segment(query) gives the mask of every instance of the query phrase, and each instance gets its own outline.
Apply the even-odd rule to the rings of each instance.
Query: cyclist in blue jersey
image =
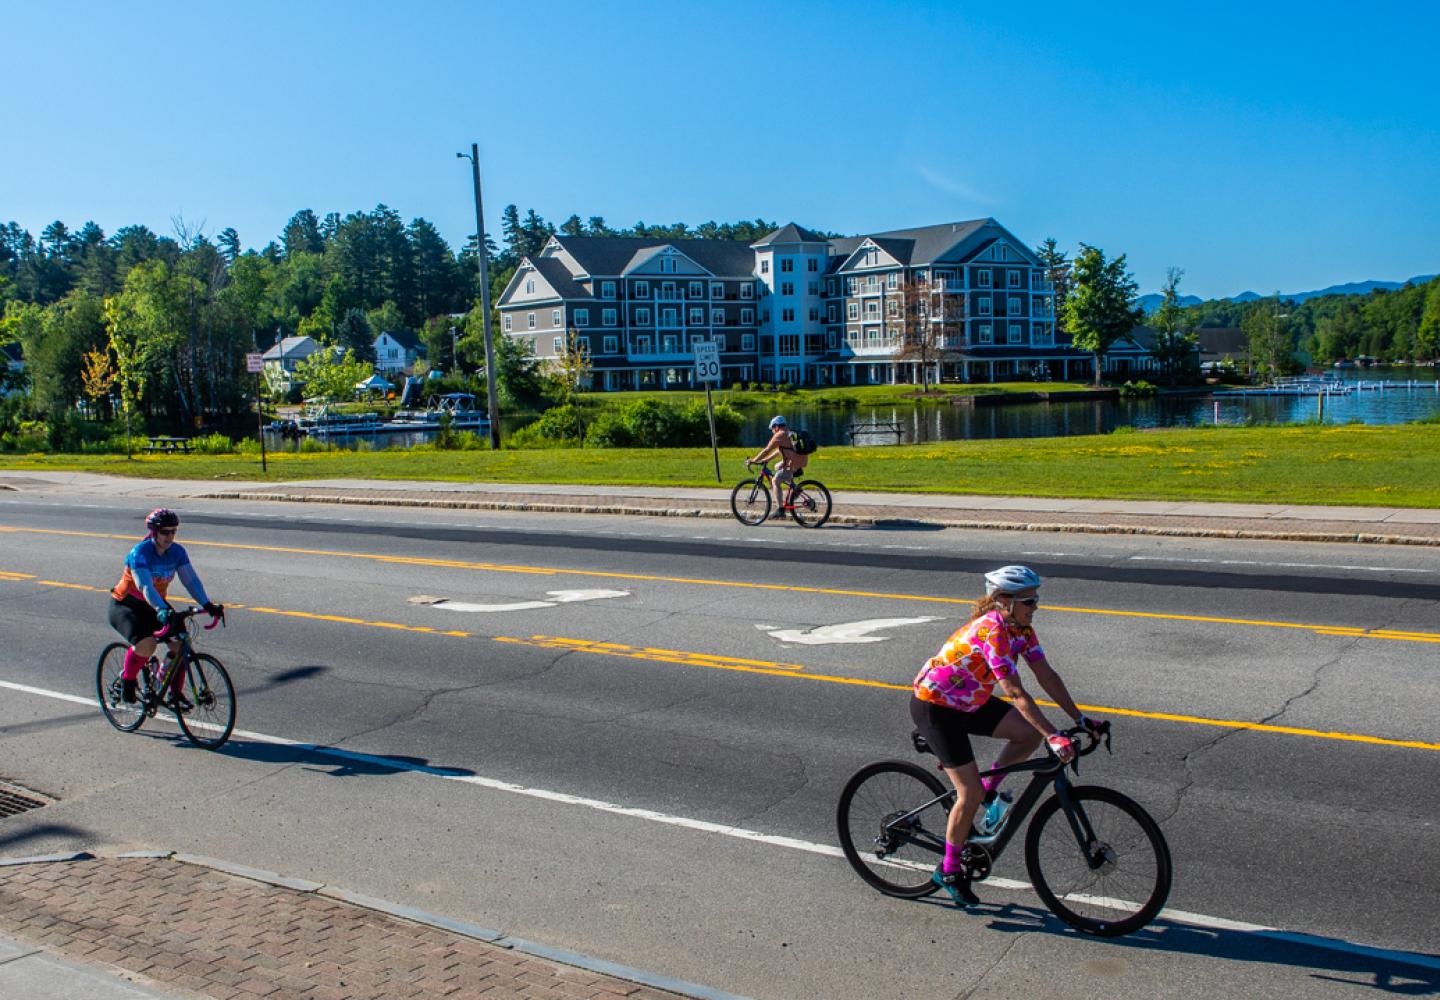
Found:
[[[146,516],[147,538],[135,545],[127,555],[121,578],[111,593],[108,621],[131,645],[125,656],[122,672],[122,697],[127,703],[136,701],[139,672],[154,653],[157,645],[157,633],[165,627],[172,609],[167,599],[167,590],[172,580],[178,577],[189,593],[213,618],[223,614],[223,606],[211,602],[183,547],[175,542],[179,521],[178,513],[166,508],[158,508]],[[172,689],[171,698],[183,702],[183,697],[177,689]],[[179,644],[173,640],[168,640],[173,653]],[[183,671],[175,671],[177,681],[183,676]]]

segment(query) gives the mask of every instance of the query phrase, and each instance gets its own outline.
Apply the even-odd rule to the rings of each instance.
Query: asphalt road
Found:
[[[1030,996],[1063,987],[1119,995],[1359,996],[1376,988],[1427,996],[1439,991],[1440,562],[1426,549],[1059,534],[741,526],[719,522],[187,501],[181,536],[213,597],[235,606],[227,628],[200,639],[237,677],[241,733],[214,755],[185,746],[162,719],[129,737],[108,729],[93,708],[40,692],[89,698],[96,652],[111,639],[103,608],[145,504],[29,494],[0,503],[0,776],[55,795],[57,804],[0,822],[0,856],[66,849],[176,848],[327,882],[752,997]],[[1118,787],[1160,818],[1177,864],[1171,918],[1115,943],[1078,937],[1047,916],[1032,892],[981,885],[982,913],[880,897],[833,855],[835,801],[846,777],[869,760],[910,756],[905,687],[921,663],[965,617],[983,569],[1021,560],[1046,576],[1036,629],[1078,701],[1116,724],[1115,755],[1089,757],[1079,779]],[[1020,850],[1011,848],[996,875],[1026,881]],[[1374,949],[1419,953],[1415,963]]]

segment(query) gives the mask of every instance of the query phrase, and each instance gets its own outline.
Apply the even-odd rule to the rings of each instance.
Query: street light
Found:
[[[485,353],[487,392],[487,404],[490,432],[490,442],[492,450],[498,450],[500,445],[496,377],[497,372],[494,360],[494,349],[490,318],[488,272],[478,151],[478,144],[472,143],[471,153],[467,154],[462,152],[456,154],[457,158],[469,159],[472,165],[475,207],[477,226],[477,248]]]

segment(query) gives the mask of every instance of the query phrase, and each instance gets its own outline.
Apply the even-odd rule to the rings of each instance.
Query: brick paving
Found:
[[[1336,542],[1375,541],[1432,546],[1440,545],[1440,523],[1328,520],[1315,517],[1261,517],[1152,513],[1090,513],[1031,510],[967,509],[950,506],[848,505],[838,500],[831,518],[835,524],[880,525],[924,525],[1003,530],[1041,530]],[[208,492],[207,496],[366,505],[609,514],[688,516],[731,518],[727,500],[687,497],[645,496],[642,491],[629,495],[491,492],[481,490],[365,489],[285,484],[247,490]],[[775,530],[777,524],[754,530]]]
[[[165,858],[100,858],[0,867],[0,932],[76,961],[104,964],[170,989],[216,1000],[265,997],[275,1000],[400,1000],[407,998],[567,1000],[674,1000],[678,994],[569,966],[313,893],[296,891]]]

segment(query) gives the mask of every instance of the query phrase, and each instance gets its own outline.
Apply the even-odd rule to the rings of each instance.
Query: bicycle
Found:
[[[743,480],[732,490],[731,501],[732,514],[743,524],[753,526],[761,524],[769,517],[772,505],[773,475],[769,466],[766,462],[755,477]],[[818,528],[827,521],[831,513],[832,501],[828,489],[816,479],[792,482],[780,510],[789,512],[799,525],[809,528]],[[745,461],[747,470],[752,469],[752,463]]]
[[[179,651],[167,652],[163,665],[153,655],[141,671],[137,683],[136,702],[125,702],[122,693],[122,674],[127,643],[110,643],[101,653],[96,670],[96,693],[103,713],[111,725],[123,732],[135,732],[162,707],[170,707],[187,739],[205,749],[217,749],[227,741],[233,731],[236,715],[236,702],[231,678],[217,658],[194,650],[191,619],[202,609],[173,611],[164,629],[155,637],[163,641],[179,639]],[[211,624],[204,626],[207,631],[224,622],[223,609]],[[175,674],[182,664],[184,675]]]
[[[1000,830],[989,836],[972,835],[967,841],[963,864],[970,879],[983,882],[1030,812],[1040,803],[1025,838],[1025,863],[1034,887],[1043,902],[1058,918],[1077,930],[1102,937],[1119,937],[1144,927],[1159,913],[1169,895],[1173,873],[1168,845],[1156,821],[1135,801],[1106,787],[1072,785],[1065,764],[1053,755],[983,773],[989,775],[1033,770],[1032,781],[1014,803]],[[864,881],[887,895],[919,899],[938,890],[930,878],[944,851],[947,819],[957,796],[930,771],[910,761],[888,760],[866,765],[850,778],[840,796],[836,817],[844,856]],[[1078,775],[1079,761],[1103,744],[1110,753],[1110,723],[1103,723],[1094,733],[1077,726],[1065,735],[1089,737],[1068,766]],[[911,732],[918,752],[931,752],[922,735]],[[1042,803],[1047,786],[1055,793]]]

